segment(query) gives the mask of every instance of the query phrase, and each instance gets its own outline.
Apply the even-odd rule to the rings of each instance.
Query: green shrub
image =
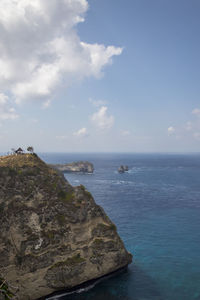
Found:
[[[9,288],[5,280],[1,278],[0,279],[0,288],[1,292],[4,296],[4,299],[7,300],[13,299],[13,295],[14,296],[9,290]]]
[[[111,230],[116,231],[117,229],[115,224],[111,224],[109,227]]]
[[[61,190],[60,190],[57,195],[58,195],[58,198],[63,202],[72,202],[74,198],[74,194],[72,192],[68,192]]]

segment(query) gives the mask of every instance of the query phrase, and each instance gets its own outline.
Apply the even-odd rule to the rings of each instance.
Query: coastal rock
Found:
[[[121,173],[127,172],[129,170],[128,166],[124,165],[122,165],[118,168],[118,172]]]
[[[94,169],[94,168],[93,164],[87,161],[77,161],[79,162],[75,162],[64,164],[52,164],[50,165],[51,167],[60,171],[64,173],[78,172],[87,173],[93,173]]]
[[[102,208],[96,204],[92,196],[83,186],[73,187],[65,180],[64,176],[48,166],[34,154],[22,154],[24,155],[0,157],[0,259],[0,278],[4,278],[10,287],[15,287],[14,293],[16,298],[22,300],[34,300],[60,290],[69,289],[86,282],[103,276],[128,265],[132,260],[132,255],[126,250],[122,241],[117,233],[115,226],[107,216]]]

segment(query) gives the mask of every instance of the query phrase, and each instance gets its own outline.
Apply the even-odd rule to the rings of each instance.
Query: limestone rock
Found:
[[[12,286],[17,287],[16,298],[22,300],[33,300],[63,289],[75,287],[80,284],[100,277],[128,265],[132,260],[132,256],[125,248],[122,241],[117,233],[115,225],[109,219],[102,208],[96,204],[92,196],[83,186],[73,187],[65,180],[64,176],[48,166],[34,154],[24,154],[17,156],[0,157],[0,273],[0,277],[5,279]]]
[[[74,162],[66,164],[52,164],[50,165],[51,167],[60,171],[64,173],[78,172],[87,173],[93,173],[94,169],[94,168],[93,164],[87,161],[77,161],[79,162]]]
[[[129,170],[128,166],[124,165],[122,165],[118,168],[118,172],[121,173],[127,172]]]

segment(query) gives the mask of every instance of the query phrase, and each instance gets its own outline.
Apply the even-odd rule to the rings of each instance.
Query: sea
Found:
[[[92,193],[97,204],[101,205],[107,214],[116,225],[119,233],[126,247],[133,255],[133,262],[127,270],[113,277],[104,279],[95,285],[80,289],[72,294],[63,294],[52,299],[70,300],[200,300],[200,154],[118,154],[107,153],[83,154],[79,153],[69,154],[43,153],[39,155],[48,163],[63,163],[81,160],[88,160],[94,164],[95,170],[93,174],[65,174],[66,179],[74,186],[82,184]],[[116,171],[121,164],[129,166],[129,171],[121,175]]]

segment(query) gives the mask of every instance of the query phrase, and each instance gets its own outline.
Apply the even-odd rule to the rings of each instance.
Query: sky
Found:
[[[0,0],[0,152],[7,152],[12,148],[33,146],[36,152],[181,152],[200,152],[200,146],[200,22],[200,0],[51,0]]]

